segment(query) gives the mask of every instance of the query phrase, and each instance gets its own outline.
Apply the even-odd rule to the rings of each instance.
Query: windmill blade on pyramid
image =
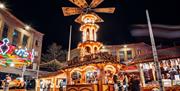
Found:
[[[75,22],[82,24],[81,23],[81,19],[83,15],[84,14],[80,14],[75,20]]]
[[[98,23],[103,22],[105,21],[95,13],[90,13],[96,16],[97,18],[96,22]]]
[[[115,9],[114,7],[111,7],[107,8],[97,8],[93,9],[94,12],[103,13],[114,13]]]
[[[91,8],[95,8],[96,7],[104,1],[105,0],[92,0],[91,4],[90,5]]]
[[[62,7],[63,12],[64,16],[69,16],[79,14],[81,14],[82,10],[80,8],[74,7]]]
[[[71,2],[81,8],[81,9],[89,7],[88,6],[88,5],[86,1],[87,0],[68,0]]]

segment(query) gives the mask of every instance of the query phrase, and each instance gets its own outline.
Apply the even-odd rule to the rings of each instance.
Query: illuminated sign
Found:
[[[9,48],[8,43],[9,45],[9,41],[6,37],[4,40],[3,38],[3,42],[0,46],[0,51],[2,52],[0,52],[3,56],[4,55],[8,52]]]
[[[4,38],[0,44],[0,65],[6,66],[10,66],[12,63],[17,64],[25,64],[27,65],[32,63],[34,59],[34,49],[30,50],[29,51],[26,47],[24,48],[17,48],[14,46],[9,44],[9,40],[6,38]]]

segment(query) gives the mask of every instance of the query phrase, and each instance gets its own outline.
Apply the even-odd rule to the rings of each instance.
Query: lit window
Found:
[[[20,33],[16,30],[14,30],[13,34],[13,38],[12,43],[13,45],[17,45],[18,43],[18,41]]]
[[[2,36],[2,38],[7,38],[8,36],[8,25],[6,24],[4,24]]]
[[[132,52],[133,51],[129,50],[127,52],[127,57],[128,61],[130,59],[132,59]]]
[[[120,61],[124,61],[125,59],[125,55],[124,51],[120,51],[119,55],[120,53]]]
[[[140,55],[141,54],[141,50],[139,49],[137,49],[137,54]]]
[[[81,78],[81,76],[80,72],[76,71],[72,73],[71,76],[72,80],[80,80]]]
[[[23,37],[23,41],[22,44],[24,47],[27,46],[28,42],[28,36],[24,35]]]

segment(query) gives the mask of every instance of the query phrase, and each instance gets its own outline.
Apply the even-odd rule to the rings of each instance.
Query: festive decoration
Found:
[[[29,51],[26,47],[24,48],[17,48],[14,46],[9,44],[9,40],[6,38],[5,39],[4,38],[0,44],[0,65],[5,66],[12,66],[12,64],[14,65],[19,64],[28,65],[32,63],[34,59],[34,49],[30,50]]]
[[[5,55],[9,49],[8,43],[9,45],[9,40],[6,38],[3,39],[3,43],[4,44],[0,45],[0,50],[1,52],[0,53],[3,55]]]

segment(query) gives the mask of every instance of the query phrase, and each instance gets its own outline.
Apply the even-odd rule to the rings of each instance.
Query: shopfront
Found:
[[[161,72],[162,80],[163,84],[166,89],[175,89],[176,86],[176,89],[180,89],[180,68],[179,70],[180,66],[180,59],[178,58],[174,58],[176,59],[162,60],[160,63]],[[144,75],[141,75],[142,80],[144,80],[141,82],[144,82],[144,86],[142,86],[146,89],[154,88],[158,87],[159,84],[157,80],[157,76],[155,67],[154,62],[147,62],[149,63],[143,63],[139,64],[140,66],[140,68],[144,69],[142,70],[141,70],[143,74]]]

